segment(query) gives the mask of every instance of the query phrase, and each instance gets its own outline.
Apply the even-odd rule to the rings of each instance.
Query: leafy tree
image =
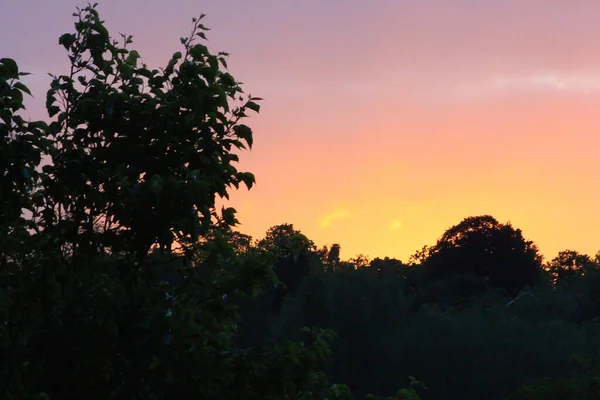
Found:
[[[234,247],[238,254],[243,254],[250,251],[254,247],[254,243],[253,238],[249,235],[244,234],[240,232],[235,231],[231,231],[227,236],[229,241]]]
[[[297,258],[303,253],[310,251],[314,251],[315,247],[314,243],[298,230],[294,228],[293,224],[281,224],[269,228],[266,233],[264,238],[257,243],[258,247],[262,248],[274,254],[274,256],[278,258],[292,256],[293,258]]]
[[[560,252],[555,258],[545,265],[545,269],[549,272],[551,280],[556,284],[565,280],[599,271],[598,264],[591,259],[588,255],[582,254],[572,250],[565,250]]]
[[[42,154],[46,153],[49,144],[45,136],[46,124],[40,121],[26,122],[20,114],[24,108],[24,94],[31,94],[29,90],[21,81],[21,77],[29,74],[19,71],[16,61],[3,57],[0,61],[0,172],[0,196],[2,200],[0,204],[0,269],[6,270],[17,266],[18,262],[27,257],[33,244],[30,234],[35,225],[23,215],[23,211],[33,213],[39,198],[39,172],[37,168],[41,161]]]
[[[415,269],[404,264],[399,260],[393,258],[385,257],[384,259],[378,258],[371,260],[368,266],[378,277],[385,277],[393,275],[400,275],[405,276],[410,271]]]
[[[67,51],[72,66],[68,75],[54,76],[47,98],[48,115],[57,119],[50,124],[50,132],[55,144],[52,151],[52,164],[45,167],[46,204],[43,222],[46,227],[60,230],[63,247],[77,240],[78,246],[69,246],[75,258],[79,251],[98,250],[135,252],[141,260],[155,242],[168,250],[175,240],[184,250],[209,232],[216,220],[226,226],[236,223],[233,209],[226,209],[219,215],[215,210],[215,196],[228,197],[227,190],[243,182],[250,188],[254,182],[253,174],[237,171],[235,164],[238,160],[235,150],[252,146],[251,129],[239,122],[249,110],[259,111],[258,98],[249,97],[238,106],[233,101],[242,100],[240,84],[224,69],[226,53],[212,54],[196,39],[204,37],[205,27],[196,18],[190,37],[182,39],[184,52],[175,52],[164,69],[151,69],[140,63],[139,52],[127,49],[133,38],[124,35],[122,44],[112,40],[94,8],[88,8],[77,15],[76,32],[62,35],[59,41]]]
[[[430,254],[432,249],[431,247],[426,245],[409,257],[409,262],[408,260],[409,265],[422,265],[426,261]]]
[[[368,256],[362,254],[358,254],[356,257],[349,259],[349,263],[353,264],[355,269],[363,268],[368,266],[370,263]]]
[[[299,231],[294,228],[292,224],[282,224],[269,228],[264,238],[257,243],[258,248],[262,249],[270,253],[274,257],[273,269],[280,281],[280,286],[276,289],[273,306],[277,314],[280,310],[285,297],[296,290],[304,278],[309,275],[311,262],[319,259],[315,244]]]
[[[333,265],[339,264],[340,260],[340,252],[341,248],[339,244],[333,244],[329,250],[328,254],[327,255],[327,262]]]
[[[212,54],[197,40],[205,38],[206,29],[197,18],[189,38],[182,38],[183,52],[176,52],[163,69],[151,69],[140,63],[140,53],[129,49],[132,37],[124,35],[122,43],[112,40],[93,4],[75,13],[75,32],[62,35],[58,41],[67,51],[71,66],[69,74],[53,77],[46,104],[52,124],[26,123],[15,113],[22,109],[22,92],[29,92],[17,79],[22,76],[13,60],[2,59],[0,66],[1,165],[8,173],[0,177],[2,195],[11,201],[2,204],[2,269],[0,273],[0,386],[3,398],[87,399],[179,399],[183,398],[298,399],[345,398],[344,386],[330,386],[320,364],[331,354],[327,344],[333,333],[316,329],[303,330],[303,342],[266,347],[235,347],[240,321],[236,304],[247,294],[256,294],[275,282],[267,252],[252,248],[240,253],[230,244],[231,228],[236,222],[234,209],[215,210],[215,198],[244,182],[249,188],[255,180],[252,174],[236,171],[237,150],[252,146],[252,131],[240,122],[250,110],[259,111],[256,97],[243,98],[240,85],[226,70],[226,53]],[[34,236],[17,252],[10,247],[26,233]],[[44,152],[52,160],[37,177],[37,169]],[[154,263],[163,263],[163,256],[173,257],[165,263],[165,276]],[[29,220],[21,217],[22,208],[33,208]],[[151,250],[158,245],[163,253]]]
[[[49,144],[45,136],[47,125],[41,121],[27,122],[19,113],[25,109],[23,94],[30,94],[29,90],[21,81],[21,77],[28,74],[20,71],[16,61],[4,57],[0,61],[0,172],[0,268],[0,387],[9,392],[14,380],[19,380],[20,367],[7,361],[11,355],[16,339],[10,324],[11,318],[10,305],[22,290],[21,286],[35,278],[22,272],[23,264],[34,262],[38,243],[32,235],[35,224],[25,216],[24,212],[33,213],[39,200],[39,172],[37,168]]]
[[[428,257],[423,261],[429,277],[435,279],[445,279],[452,276],[467,274],[482,277],[488,280],[491,286],[502,288],[508,293],[513,293],[528,285],[533,285],[539,281],[542,260],[537,248],[533,242],[524,239],[520,230],[512,227],[510,223],[502,224],[489,215],[465,218],[461,223],[448,229],[437,242],[435,246],[428,249]]]

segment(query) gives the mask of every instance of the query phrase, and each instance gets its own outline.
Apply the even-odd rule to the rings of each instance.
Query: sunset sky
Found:
[[[417,0],[394,1],[324,0],[216,0],[210,1],[100,0],[99,12],[114,37],[120,32],[134,35],[134,46],[150,67],[164,66],[173,52],[181,49],[179,38],[189,33],[192,17],[205,12],[210,51],[229,51],[229,69],[248,93],[264,98],[261,113],[246,120],[255,133],[253,151],[242,154],[240,168],[255,173],[258,183],[251,191],[241,190],[232,197],[232,205],[239,210],[240,230],[259,239],[270,226],[291,222],[318,245],[340,243],[344,259],[361,253],[372,258],[388,256],[405,260],[423,245],[434,243],[444,230],[471,215],[490,214],[523,230],[525,237],[537,243],[547,260],[566,248],[594,255],[600,247],[600,1],[521,0],[479,1]],[[50,77],[46,73],[65,74],[68,61],[57,37],[73,30],[73,12],[87,3],[70,0],[2,0],[0,19],[0,57],[15,58],[22,70],[34,73],[26,81],[36,98],[26,102],[31,119],[45,118],[44,100]]]

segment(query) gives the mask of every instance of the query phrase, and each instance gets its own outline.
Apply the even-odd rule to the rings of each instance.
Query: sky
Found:
[[[469,216],[489,214],[522,230],[526,239],[534,241],[548,260],[566,248],[593,255],[600,249],[600,23],[600,2],[548,0],[403,0],[301,0],[217,1],[101,0],[98,9],[112,35],[131,34],[144,62],[153,67],[164,66],[173,53],[181,49],[179,38],[190,33],[192,18],[204,12],[210,51],[229,51],[228,67],[235,78],[243,82],[244,92],[264,98],[260,114],[245,120],[255,133],[253,151],[241,154],[240,169],[255,173],[257,186],[233,193],[230,204],[239,210],[240,230],[259,239],[273,224],[292,223],[319,246],[340,243],[342,259],[357,256],[407,258],[424,245],[433,245],[446,229]],[[49,82],[48,73],[66,73],[68,61],[57,37],[73,30],[73,12],[87,3],[70,0],[2,0],[0,19],[0,57],[13,57],[24,71],[34,73],[25,80],[36,97],[26,102],[31,119],[45,119],[44,98]]]

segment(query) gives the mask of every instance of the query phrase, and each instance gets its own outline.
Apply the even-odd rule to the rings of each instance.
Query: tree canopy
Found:
[[[513,228],[510,223],[503,224],[488,215],[469,217],[445,231],[435,245],[428,249],[428,253],[423,262],[429,276],[433,279],[461,275],[471,275],[484,278],[489,281],[490,285],[501,288],[509,292],[515,292],[528,285],[539,282],[542,259],[537,248],[533,242],[524,239],[521,230]]]

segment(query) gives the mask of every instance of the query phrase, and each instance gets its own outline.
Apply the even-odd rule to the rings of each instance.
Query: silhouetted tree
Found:
[[[253,244],[253,240],[251,236],[246,234],[241,233],[236,231],[232,231],[228,234],[228,238],[234,249],[237,253],[244,253],[250,250]]]
[[[67,74],[53,77],[45,102],[52,123],[27,122],[16,113],[23,109],[23,93],[29,93],[15,60],[0,58],[0,299],[0,390],[2,399],[221,399],[348,398],[343,387],[329,385],[320,364],[328,356],[331,333],[314,329],[303,331],[304,341],[275,347],[238,348],[235,341],[241,319],[235,305],[274,283],[274,273],[260,251],[237,257],[225,234],[237,222],[234,208],[216,210],[216,197],[227,197],[232,187],[254,184],[254,175],[236,170],[239,150],[252,146],[252,130],[240,122],[252,111],[259,111],[258,99],[244,95],[238,82],[226,70],[226,53],[212,54],[200,40],[206,38],[202,17],[194,18],[190,36],[181,39],[182,51],[175,52],[163,68],[149,69],[131,47],[132,37],[123,35],[123,41],[113,40],[93,4],[75,12],[75,32],[62,35],[58,42],[67,50],[70,67]],[[170,251],[172,243],[185,250],[185,259],[163,260],[169,251],[150,252],[154,245]],[[29,209],[32,215],[22,219],[22,209]],[[41,168],[42,157],[52,161]]]
[[[535,244],[524,239],[520,230],[512,227],[510,223],[502,224],[489,215],[465,218],[461,223],[448,229],[437,242],[435,246],[431,247],[428,255],[424,262],[428,278],[433,279],[446,279],[452,276],[467,274],[486,278],[490,285],[501,288],[508,293],[516,292],[525,286],[534,284],[539,281],[541,264],[542,259]]]
[[[569,250],[560,251],[556,257],[546,264],[545,268],[548,272],[553,283],[558,283],[570,278],[577,277],[598,271],[598,264],[587,255],[578,253],[577,251]]]
[[[282,285],[277,286],[274,302],[274,310],[278,313],[286,295],[295,291],[304,277],[308,276],[310,267],[311,254],[316,254],[315,244],[299,231],[294,228],[292,224],[281,224],[269,228],[264,238],[259,241],[257,246],[262,249],[266,250],[274,256],[274,261],[273,268]]]
[[[399,260],[392,258],[385,257],[384,259],[378,258],[371,260],[369,264],[369,268],[375,272],[378,277],[403,274],[406,270],[406,266]]]
[[[422,265],[429,256],[431,251],[431,247],[426,245],[409,257],[409,262],[408,260],[409,265]]]
[[[333,244],[329,250],[329,252],[327,256],[327,262],[333,265],[334,265],[340,262],[340,252],[341,248],[339,244]]]
[[[293,224],[281,224],[269,228],[266,233],[264,238],[259,241],[257,245],[259,247],[267,250],[278,256],[297,255],[303,251],[308,250],[315,250],[315,244],[299,231],[294,228]]]
[[[357,256],[347,261],[352,264],[353,264],[355,269],[363,268],[368,266],[370,262],[368,256],[362,254],[358,254]]]

